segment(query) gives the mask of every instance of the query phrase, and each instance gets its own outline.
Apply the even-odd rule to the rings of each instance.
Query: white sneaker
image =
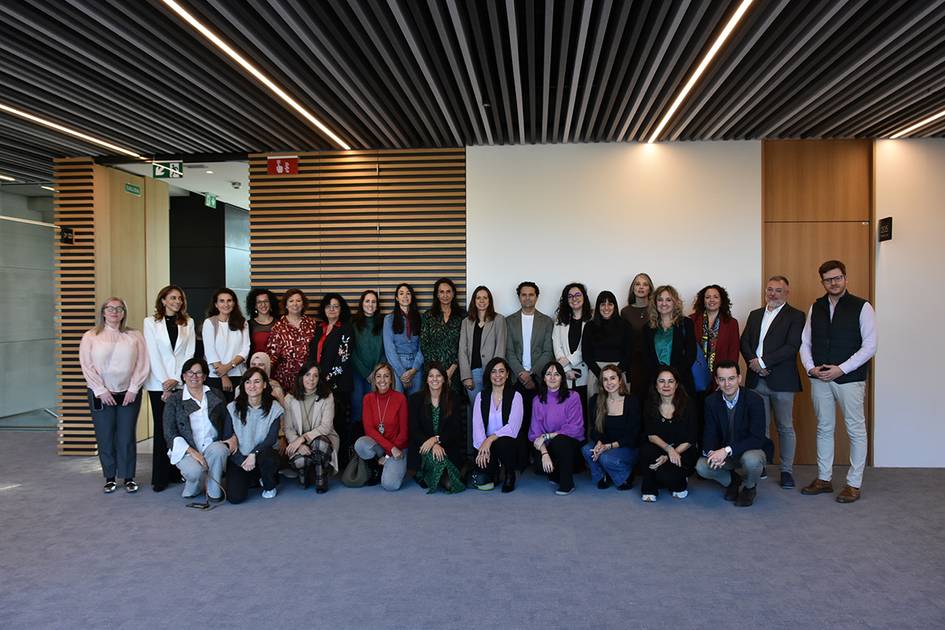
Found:
[[[262,495],[263,499],[271,499],[276,497],[277,493],[277,488],[272,488],[274,489],[267,490],[263,490]]]
[[[641,498],[643,502],[655,502],[656,500],[656,495],[650,494],[643,494]]]
[[[685,499],[688,495],[688,490],[683,490],[685,491],[677,492],[673,492],[672,495],[674,498],[681,499]]]

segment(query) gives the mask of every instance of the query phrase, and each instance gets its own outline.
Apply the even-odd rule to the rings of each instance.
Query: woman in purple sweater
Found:
[[[573,473],[574,463],[580,456],[580,448],[584,435],[584,425],[581,401],[577,391],[569,391],[563,367],[555,360],[544,366],[542,381],[539,386],[539,395],[533,400],[532,419],[528,435],[534,447],[541,455],[542,468],[549,475],[549,479],[558,486],[556,494],[561,496],[571,494],[574,490]]]

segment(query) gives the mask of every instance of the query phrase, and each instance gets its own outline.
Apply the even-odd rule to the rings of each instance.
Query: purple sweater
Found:
[[[529,437],[532,441],[544,433],[559,433],[573,438],[581,442],[584,438],[584,424],[580,398],[577,392],[572,390],[566,400],[562,404],[557,401],[558,392],[548,392],[548,403],[542,403],[537,395],[533,400],[533,406]]]

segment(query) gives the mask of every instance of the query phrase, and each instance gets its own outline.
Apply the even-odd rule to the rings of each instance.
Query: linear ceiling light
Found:
[[[144,159],[139,155],[132,151],[76,130],[14,108],[0,102],[0,110],[67,134],[104,147],[116,152],[124,154],[139,159]]]
[[[343,149],[350,150],[350,146],[300,104],[291,97],[258,69],[241,55],[174,0],[163,0],[163,2],[195,29],[214,44],[281,99],[324,133]]]
[[[16,181],[15,178],[0,174],[0,181],[7,181],[11,182]]]
[[[41,188],[52,192],[56,192],[56,189],[50,186],[42,185]]]
[[[743,0],[715,41],[680,92],[659,124],[646,142],[651,143],[655,142],[659,135],[670,120],[722,46],[733,31],[754,0]]]
[[[945,117],[945,109],[927,118],[922,120],[891,136],[890,139],[896,139],[909,134],[914,131],[944,117]]]

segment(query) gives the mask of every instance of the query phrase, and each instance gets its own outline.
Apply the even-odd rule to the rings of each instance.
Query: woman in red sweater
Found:
[[[385,490],[396,491],[401,487],[406,471],[407,460],[406,456],[408,441],[408,418],[406,396],[392,389],[394,374],[393,368],[385,361],[375,367],[371,376],[372,391],[364,396],[362,419],[365,435],[357,440],[354,445],[355,452],[373,468],[372,476],[366,485],[375,485],[379,482]]]
[[[739,362],[739,330],[738,321],[731,316],[731,301],[725,288],[714,284],[705,287],[698,292],[693,304],[693,312],[690,316],[693,322],[697,343],[702,349],[707,361],[710,383],[706,394],[713,392],[717,387],[713,378],[711,378],[716,363],[726,360]]]

